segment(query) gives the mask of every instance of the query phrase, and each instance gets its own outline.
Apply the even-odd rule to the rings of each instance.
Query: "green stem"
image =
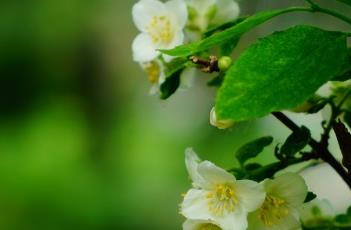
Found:
[[[260,181],[268,177],[269,178],[273,177],[277,172],[282,170],[290,166],[311,160],[315,159],[319,159],[318,158],[315,154],[311,153],[304,153],[306,154],[299,158],[295,158],[287,159],[283,161],[275,162],[260,168],[251,172],[246,179],[251,179],[255,180]]]
[[[351,97],[351,89],[349,89],[347,93],[345,95],[341,100],[337,106],[337,107],[340,111],[342,106],[348,98],[350,95]]]
[[[335,17],[351,25],[351,18],[348,17],[336,11],[320,7],[319,5],[315,3],[311,0],[304,0],[307,1],[311,6],[312,12],[318,12],[327,14]]]

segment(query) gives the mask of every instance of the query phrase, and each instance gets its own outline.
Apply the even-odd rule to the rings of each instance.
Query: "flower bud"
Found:
[[[229,119],[222,120],[218,120],[217,117],[214,106],[211,110],[210,115],[210,124],[218,128],[219,129],[226,129],[234,125],[234,121]]]
[[[218,66],[221,71],[227,70],[230,66],[232,64],[232,60],[231,57],[227,56],[222,56],[218,61]]]

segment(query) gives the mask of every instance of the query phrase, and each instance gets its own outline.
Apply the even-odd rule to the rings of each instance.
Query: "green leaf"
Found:
[[[168,63],[164,63],[166,68],[165,71],[166,79],[160,86],[160,90],[161,94],[160,95],[161,99],[166,99],[172,95],[178,88],[180,84],[180,76],[186,65],[188,61],[186,58],[177,58],[172,60],[172,61]]]
[[[309,26],[300,25],[281,32],[276,32],[260,40],[244,51],[236,62],[228,69],[222,85],[217,95],[216,102],[216,111],[220,119],[232,119],[236,121],[246,120],[263,116],[275,111],[280,111],[286,109],[291,109],[301,104],[313,95],[318,88],[338,73],[345,59],[347,53],[346,42],[346,34],[339,32],[332,32]]]
[[[338,223],[342,224],[346,224],[351,223],[351,219],[348,215],[344,214],[340,214],[334,217],[336,218],[334,220]]]
[[[318,196],[312,192],[308,191],[308,192],[304,201],[304,203],[305,203],[309,202],[313,200]]]
[[[311,138],[311,134],[309,130],[309,129],[304,126],[302,126],[299,130],[295,130],[287,139],[281,148],[279,152],[283,155],[287,157],[291,157],[295,155],[296,153],[300,151],[305,147],[306,147],[309,142]]]
[[[261,166],[263,165],[256,163],[250,163],[245,165],[245,170],[250,171],[256,170],[263,167]]]
[[[272,143],[273,139],[271,136],[265,136],[267,137],[262,137],[246,144],[239,148],[235,154],[236,158],[237,158],[241,165],[243,165],[248,159],[256,157],[258,154],[262,152],[264,148]]]
[[[214,33],[222,31],[234,26],[243,21],[247,19],[248,17],[249,16],[244,16],[233,20],[217,26],[211,28],[204,32],[204,38],[206,38],[214,34]]]
[[[223,43],[219,46],[219,56],[230,56],[240,40],[240,36],[239,38],[235,38],[231,40],[229,40]]]
[[[342,67],[340,72],[331,80],[335,81],[345,81],[351,79],[351,48],[348,49],[348,54]]]
[[[222,83],[224,79],[225,73],[226,72],[220,72],[217,76],[210,80],[207,84],[209,86],[215,86],[213,87],[220,86]]]
[[[336,0],[338,1],[348,5],[351,6],[351,0]]]
[[[282,9],[271,11],[267,11],[261,12],[249,17],[241,22],[219,33],[215,33],[211,36],[197,42],[192,43],[175,47],[174,49],[168,50],[160,50],[165,54],[173,56],[189,56],[194,54],[211,48],[217,46],[230,40],[234,40],[239,37],[244,33],[248,31],[258,25],[261,24],[270,19],[284,13],[296,11],[306,11],[308,8],[302,8],[292,7],[290,8]]]

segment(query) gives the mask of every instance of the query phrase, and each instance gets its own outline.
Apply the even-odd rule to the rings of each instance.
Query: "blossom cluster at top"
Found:
[[[171,49],[179,45],[196,40],[201,39],[202,35],[209,27],[221,24],[238,17],[239,13],[239,5],[233,0],[171,0],[167,2],[162,2],[158,0],[141,0],[133,6],[132,14],[135,25],[140,32],[134,40],[132,44],[133,59],[140,64],[147,74],[149,81],[152,85],[151,92],[153,94],[159,93],[159,87],[165,81],[164,64],[171,61],[172,57],[160,54],[159,49]],[[182,86],[187,87],[192,82],[193,72],[185,69],[182,74]]]
[[[183,230],[243,230],[247,229],[252,230],[294,230],[300,228],[300,222],[299,211],[303,204],[307,194],[307,187],[302,177],[294,173],[286,173],[279,176],[274,179],[266,179],[260,183],[250,180],[238,180],[231,174],[225,170],[208,161],[201,161],[192,149],[186,149],[186,166],[191,179],[193,187],[186,193],[180,208],[180,213],[187,218],[183,225]]]

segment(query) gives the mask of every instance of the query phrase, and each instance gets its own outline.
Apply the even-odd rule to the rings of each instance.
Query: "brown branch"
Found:
[[[343,167],[334,157],[329,151],[326,146],[318,142],[312,138],[311,139],[309,143],[309,144],[319,157],[330,165],[342,178],[347,184],[351,190],[351,178]],[[299,129],[299,126],[294,123],[294,122],[281,112],[273,112],[272,115],[274,116],[286,126],[291,130],[294,131]]]

